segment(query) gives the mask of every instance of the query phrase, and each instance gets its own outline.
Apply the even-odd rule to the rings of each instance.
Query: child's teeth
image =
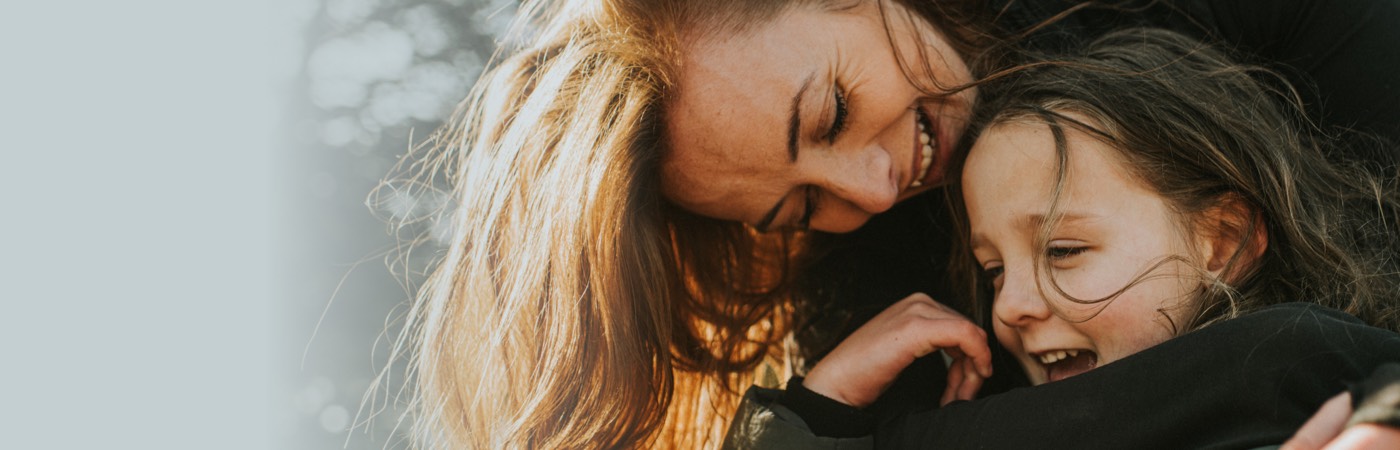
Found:
[[[1048,352],[1039,357],[1043,364],[1052,364],[1078,355],[1079,351],[1077,350],[1065,350],[1059,351]]]

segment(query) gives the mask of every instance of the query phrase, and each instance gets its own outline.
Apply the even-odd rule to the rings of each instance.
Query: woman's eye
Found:
[[[816,199],[818,193],[816,186],[809,186],[805,189],[804,202],[804,212],[797,225],[801,230],[809,230],[812,217],[816,213],[818,206]]]
[[[1046,256],[1053,260],[1062,260],[1082,253],[1087,250],[1087,247],[1059,246],[1052,246],[1046,249]]]
[[[839,86],[834,90],[835,110],[835,114],[833,120],[826,137],[829,143],[834,143],[835,139],[845,128],[847,121],[847,103],[844,91]]]

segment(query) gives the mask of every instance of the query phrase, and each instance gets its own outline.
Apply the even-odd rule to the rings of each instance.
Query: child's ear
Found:
[[[1213,276],[1232,284],[1254,268],[1268,246],[1268,232],[1261,213],[1238,194],[1230,193],[1221,196],[1215,206],[1204,212],[1200,225],[1201,249],[1206,271]]]

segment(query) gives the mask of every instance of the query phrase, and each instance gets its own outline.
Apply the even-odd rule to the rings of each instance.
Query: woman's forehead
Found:
[[[782,196],[786,190],[772,187],[786,182],[782,178],[789,159],[788,143],[796,108],[810,109],[815,101],[808,88],[824,75],[829,58],[824,57],[820,46],[829,42],[824,32],[811,31],[813,14],[789,13],[772,22],[734,36],[696,41],[687,47],[676,90],[667,107],[666,122],[669,151],[663,163],[663,188],[668,198],[689,209],[714,217],[751,221],[755,208],[768,209],[753,198],[769,204]]]

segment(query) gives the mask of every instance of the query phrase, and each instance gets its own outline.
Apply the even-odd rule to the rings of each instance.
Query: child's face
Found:
[[[1171,338],[1175,333],[1165,314],[1178,324],[1191,313],[1199,278],[1181,260],[1165,260],[1170,256],[1188,257],[1197,246],[1188,243],[1179,218],[1155,192],[1129,175],[1115,150],[1071,127],[1065,127],[1068,149],[1068,177],[1061,199],[1062,221],[1052,229],[1046,248],[1035,248],[1034,239],[1052,202],[1052,190],[1057,174],[1053,134],[1044,123],[1014,121],[993,126],[977,141],[965,164],[963,184],[974,254],[995,287],[992,322],[998,340],[1016,356],[1034,385],[1074,376],[1125,357]],[[1067,295],[1080,300],[1100,300],[1128,287],[1113,299],[1089,305],[1076,303],[1057,293],[1050,276]],[[1033,255],[1043,251],[1044,261],[1038,290]],[[1129,285],[1150,270],[1137,284]]]

